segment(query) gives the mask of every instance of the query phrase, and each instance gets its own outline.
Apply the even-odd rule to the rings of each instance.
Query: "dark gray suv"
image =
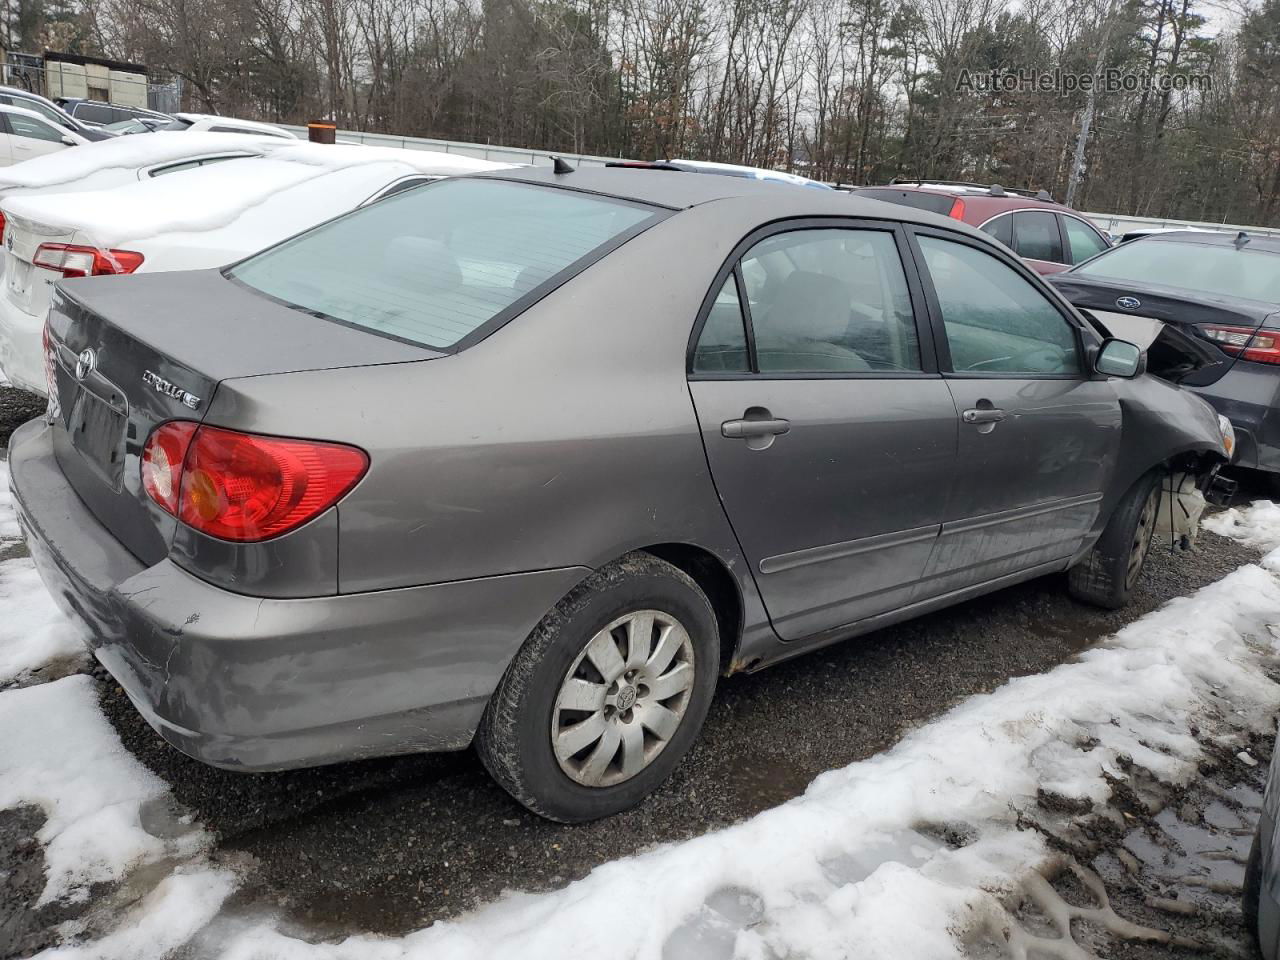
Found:
[[[86,623],[94,650],[156,730],[179,749],[216,766],[260,771],[388,754],[476,747],[495,779],[532,810],[566,822],[601,817],[636,803],[669,775],[699,731],[719,676],[752,669],[1038,575],[1065,573],[1075,595],[1109,607],[1123,603],[1142,569],[1166,470],[1186,471],[1207,485],[1226,455],[1218,416],[1198,397],[1148,375],[1133,344],[1103,338],[1010,252],[977,230],[927,212],[810,190],[658,169],[560,169],[447,180],[400,194],[333,221],[225,270],[83,279],[60,283],[45,331],[51,412],[14,434],[9,457],[14,498],[40,572],[65,607]]]

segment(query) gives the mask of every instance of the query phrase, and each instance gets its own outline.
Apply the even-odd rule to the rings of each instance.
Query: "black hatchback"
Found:
[[[1280,492],[1280,237],[1186,231],[1155,235],[1118,246],[1049,279],[1077,307],[1088,310],[1111,334],[1147,345],[1162,322],[1179,329],[1204,348],[1206,364],[1189,366],[1181,376],[1169,377],[1201,395],[1234,424],[1237,440],[1235,465],[1265,471]]]

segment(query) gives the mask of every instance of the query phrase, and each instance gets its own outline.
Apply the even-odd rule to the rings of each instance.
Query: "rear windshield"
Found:
[[[1243,298],[1280,305],[1280,254],[1257,250],[1237,250],[1234,246],[1147,239],[1140,239],[1123,244],[1083,264],[1073,272],[1085,275],[1139,282],[1147,282],[1220,297]]]
[[[450,179],[391,196],[266,251],[230,269],[229,275],[251,288],[306,311],[418,345],[449,348],[562,273],[571,272],[607,245],[643,228],[661,215],[651,207],[563,190],[487,179]]]
[[[948,215],[955,202],[955,198],[949,195],[920,190],[901,190],[878,188],[852,190],[853,195],[925,210],[943,215]]]

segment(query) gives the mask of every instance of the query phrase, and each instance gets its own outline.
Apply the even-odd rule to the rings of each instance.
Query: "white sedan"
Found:
[[[175,176],[144,180],[108,190],[7,196],[0,203],[5,220],[3,290],[0,294],[0,369],[13,384],[42,394],[46,392],[41,335],[55,282],[76,277],[216,267],[229,264],[344,212],[437,178],[501,168],[501,164],[446,153],[353,145],[320,145],[296,141],[267,155],[202,167]]]
[[[55,125],[33,110],[11,105],[0,105],[0,166],[6,166],[65,150],[69,147],[84,145],[90,142],[75,132]]]

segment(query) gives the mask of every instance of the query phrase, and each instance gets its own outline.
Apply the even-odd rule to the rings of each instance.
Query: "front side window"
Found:
[[[812,229],[776,234],[757,243],[741,260],[755,344],[759,373],[853,373],[883,371],[919,371],[921,367],[919,345],[907,284],[894,236],[886,231],[858,229]]]
[[[1014,238],[1013,249],[1023,258],[1055,263],[1065,262],[1062,251],[1061,241],[1056,217],[1052,212],[1028,211],[1014,214]]]
[[[939,303],[955,372],[1037,375],[1079,374],[1078,347],[1074,330],[1049,300],[1028,281],[996,257],[961,243],[922,235],[918,239]]]
[[[11,112],[7,117],[12,133],[17,136],[53,142],[60,142],[64,134],[40,120]]]
[[[1086,224],[1074,217],[1064,216],[1062,222],[1070,252],[1070,260],[1071,264],[1077,264],[1107,249],[1107,245],[1100,235]]]
[[[497,180],[450,178],[370,204],[231,267],[227,274],[252,289],[309,312],[370,331],[428,347],[449,348],[558,275],[577,268],[608,245],[657,221],[663,214],[648,206],[565,190]]]

